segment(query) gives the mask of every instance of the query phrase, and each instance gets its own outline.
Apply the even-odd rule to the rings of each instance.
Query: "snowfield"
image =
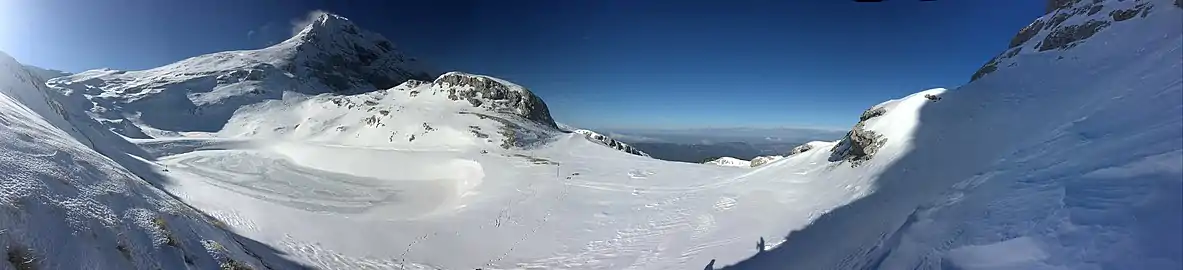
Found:
[[[95,70],[44,81],[7,56],[0,58],[0,188],[0,238],[9,259],[1,268],[74,269],[212,269],[246,265],[252,269],[1001,269],[1183,269],[1183,53],[1183,9],[1170,0],[1068,1],[1019,34],[1032,35],[991,61],[966,86],[926,90],[871,106],[846,136],[833,142],[810,142],[784,155],[759,159],[761,164],[723,158],[714,166],[657,160],[607,136],[554,123],[544,102],[522,86],[488,76],[451,72],[425,79],[388,41],[359,30],[347,19],[326,13],[295,37],[271,48],[203,55],[149,71]],[[367,66],[328,74],[320,58],[340,54]],[[357,48],[383,52],[385,62],[366,58]],[[379,80],[369,75],[396,74]],[[1103,24],[1091,33],[1082,29]]]

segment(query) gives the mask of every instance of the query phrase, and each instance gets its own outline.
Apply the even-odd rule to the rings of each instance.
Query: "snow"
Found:
[[[697,269],[705,266],[738,269],[1183,269],[1183,105],[1183,11],[1164,0],[1148,1],[1103,1],[1109,11],[1145,2],[1155,6],[1146,16],[1115,23],[1069,49],[1035,52],[1032,45],[1048,35],[1042,31],[996,71],[962,87],[930,89],[879,104],[855,127],[880,137],[881,147],[864,161],[836,157],[857,144],[851,140],[806,143],[811,149],[746,169],[655,160],[618,141],[589,130],[561,131],[541,103],[514,103],[536,98],[521,86],[489,76],[450,72],[433,82],[410,80],[385,90],[332,92],[332,86],[300,80],[312,74],[285,70],[268,61],[316,61],[314,54],[291,58],[287,46],[205,55],[147,71],[94,70],[51,80],[44,89],[16,62],[2,58],[0,108],[0,170],[5,173],[0,201],[0,239],[6,246],[29,246],[44,268],[184,268],[186,253],[198,268],[213,268],[231,258],[256,268],[293,269],[299,264],[322,269]],[[297,44],[315,34],[336,41],[352,24],[328,13],[287,43]],[[133,253],[127,261],[115,243],[126,243]],[[1087,18],[1073,16],[1060,25],[1084,24]],[[738,165],[746,161],[725,157],[714,163]],[[467,91],[483,101],[449,97]],[[156,226],[153,216],[166,216],[168,227]],[[1102,11],[1091,19],[1110,18]]]
[[[1025,269],[1054,268],[1044,265],[1039,265],[1040,261],[1047,259],[1049,255],[1040,248],[1038,243],[1028,237],[1021,237],[992,244],[967,246],[950,250],[945,257],[949,261],[948,265],[956,269],[978,270],[997,269]]]
[[[716,159],[705,162],[704,164],[708,164],[721,166],[736,167],[752,167],[750,161],[740,159],[732,157],[721,157]]]
[[[731,268],[848,269],[854,268],[921,269],[990,266],[977,259],[995,256],[1002,248],[1046,254],[1019,258],[1005,269],[1178,269],[1183,266],[1180,220],[1181,190],[1178,155],[1183,146],[1183,84],[1179,75],[1183,73],[1181,11],[1168,1],[1145,1],[1156,7],[1146,16],[1115,23],[1069,49],[1020,54],[1011,59],[1015,64],[942,95],[942,99],[920,109],[907,150],[890,159],[892,164],[860,166],[876,176],[873,194],[836,209],[803,230],[793,231],[779,248],[761,254]],[[885,148],[899,147],[897,138],[889,138]],[[1102,1],[1106,5],[1123,6],[1132,2]],[[1078,17],[1064,23],[1084,21]],[[1106,19],[1104,11],[1096,18]]]
[[[79,135],[58,128],[65,120],[51,108],[55,103],[46,99],[38,85],[44,82],[26,77],[29,73],[8,56],[0,53],[0,173],[0,244],[6,255],[5,269],[82,269],[89,268],[112,269],[173,269],[191,267],[210,269],[232,262],[257,268],[265,265],[288,268],[297,267],[284,260],[271,259],[275,254],[266,255],[267,249],[251,245],[251,241],[219,227],[197,210],[176,200],[110,159],[96,152],[74,137]]]

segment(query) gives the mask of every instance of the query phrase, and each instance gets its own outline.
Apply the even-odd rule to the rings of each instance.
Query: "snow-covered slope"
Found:
[[[5,249],[6,261],[0,264],[5,269],[160,269],[248,267],[259,269],[266,267],[292,268],[297,266],[275,259],[274,255],[225,229],[217,221],[176,200],[92,149],[58,126],[64,122],[46,99],[37,79],[10,57],[0,52],[0,173],[0,246]]]
[[[306,97],[291,97],[245,106],[237,112],[217,135],[221,137],[252,137],[256,139],[272,138],[329,143],[339,145],[428,150],[482,148],[486,149],[523,147],[544,143],[559,134],[545,104],[529,91],[515,84],[487,76],[450,72],[431,82],[412,80],[392,88],[354,95],[325,94]]]
[[[832,159],[862,162],[856,168],[834,168],[830,176],[853,170],[872,176],[867,195],[822,217],[806,228],[789,233],[784,244],[728,269],[1180,269],[1183,265],[1183,130],[1183,9],[1176,0],[1115,1],[1052,1],[1056,9],[1019,33],[1013,48],[995,60],[997,69],[932,101],[912,97],[904,99],[882,115],[863,122],[860,128],[874,132],[850,136]],[[868,160],[858,146],[877,145],[881,138],[883,143]],[[926,104],[901,116],[901,107],[908,103]],[[792,160],[819,155],[821,151],[814,150],[788,157]]]
[[[48,69],[30,65],[24,65],[24,69],[29,72],[35,77],[39,78],[43,82],[47,81],[54,78],[63,77],[71,75],[72,74],[64,71]]]
[[[752,167],[751,162],[749,161],[736,158],[732,157],[721,157],[716,159],[704,162],[704,164],[732,167]]]
[[[346,93],[353,94],[394,87],[410,79],[429,80],[435,76],[413,58],[404,55],[380,35],[360,29],[345,18],[330,14],[321,14],[298,34],[283,42],[263,49],[214,53],[190,58],[168,65],[143,71],[93,70],[51,80],[49,84],[70,97],[68,106],[86,108],[93,117],[128,137],[139,138],[166,136],[173,132],[199,131],[210,132],[218,131],[235,110],[243,106],[296,94]],[[148,130],[148,135],[128,126],[134,124]],[[163,135],[151,129],[165,130]]]
[[[740,269],[1174,269],[1183,268],[1183,215],[1183,77],[1183,12],[1170,1],[1073,1],[1059,10],[1089,7],[1064,19],[1017,47],[1028,48],[1063,28],[1106,19],[1109,25],[1058,50],[1024,50],[1003,60],[995,71],[955,90],[932,89],[872,106],[845,137],[836,142],[815,142],[775,162],[749,169],[660,161],[592,131],[560,132],[541,100],[518,86],[490,77],[460,73],[410,80],[390,89],[348,94],[332,93],[316,72],[299,73],[259,65],[262,74],[218,67],[218,57],[206,56],[199,67],[175,64],[172,73],[92,71],[50,81],[62,95],[46,99],[35,91],[18,93],[12,110],[0,110],[0,117],[43,127],[32,133],[0,128],[0,138],[15,138],[0,166],[26,169],[25,156],[61,155],[93,165],[75,169],[37,168],[37,172],[83,173],[101,180],[137,176],[159,184],[169,195],[145,185],[127,185],[142,189],[111,193],[109,184],[58,184],[51,179],[32,181],[67,195],[27,195],[62,205],[109,201],[134,194],[167,202],[170,194],[246,237],[222,238],[200,220],[174,221],[198,228],[177,238],[182,250],[209,250],[189,245],[208,238],[228,248],[231,255],[260,269],[251,253],[280,264],[248,243],[238,250],[219,239],[252,239],[272,247],[285,258],[325,269],[693,269],[729,266]],[[61,223],[94,214],[47,211],[44,220]],[[129,219],[126,208],[165,209],[157,205],[113,204],[116,221]],[[88,250],[82,257],[113,261],[122,257]],[[1119,11],[1140,6],[1148,9],[1129,19]],[[45,237],[65,237],[57,227],[46,227]],[[168,250],[168,237],[145,256]],[[35,118],[57,110],[69,119]],[[356,73],[346,76],[355,86],[367,84]],[[240,52],[249,55],[277,52],[273,48]],[[106,136],[108,128],[135,139]],[[198,258],[203,269],[220,261]],[[69,187],[109,193],[69,192]],[[242,60],[229,51],[226,63]],[[200,125],[175,120],[213,121]],[[510,138],[517,147],[500,148]],[[87,151],[88,144],[108,159]],[[176,264],[178,255],[160,261]],[[80,138],[101,139],[85,145]]]

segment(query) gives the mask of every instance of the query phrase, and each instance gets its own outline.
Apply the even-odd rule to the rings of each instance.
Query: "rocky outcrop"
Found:
[[[750,167],[757,167],[776,161],[784,158],[784,156],[780,156],[779,155],[775,156],[758,156],[753,158],[750,162]]]
[[[1010,41],[1008,50],[994,57],[972,74],[970,80],[975,81],[1003,68],[1017,64],[1011,59],[1023,53],[1042,52],[1070,49],[1107,28],[1113,24],[1148,15],[1154,9],[1154,4],[1149,0],[1133,0],[1131,4],[1108,3],[1095,0],[1048,0],[1046,7],[1046,15],[1020,30]],[[1030,42],[1037,42],[1034,46]],[[1175,5],[1180,5],[1178,0]]]
[[[844,137],[838,144],[831,149],[831,154],[830,161],[847,161],[851,162],[852,167],[860,165],[863,162],[871,159],[878,150],[885,144],[887,140],[884,136],[864,127],[866,121],[884,114],[886,110],[882,108],[870,108],[862,114],[859,121]]]
[[[590,130],[581,129],[573,131],[576,133],[581,134],[589,140],[609,147],[620,151],[635,155],[646,157],[650,157],[649,155],[627,144]]]
[[[803,144],[792,148],[789,154],[789,155],[793,155],[809,151],[813,149],[813,146],[809,144]]]
[[[1072,25],[1060,28],[1048,34],[1044,40],[1040,44],[1038,51],[1045,51],[1055,49],[1066,49],[1075,46],[1076,42],[1089,38],[1102,29],[1112,23],[1105,21],[1091,21],[1080,25]]]
[[[446,90],[450,100],[465,100],[475,107],[482,107],[493,111],[514,114],[548,127],[558,128],[550,114],[547,105],[537,96],[528,90],[518,85],[502,80],[487,76],[469,74],[458,72],[449,72],[437,78],[434,82],[438,88]]]

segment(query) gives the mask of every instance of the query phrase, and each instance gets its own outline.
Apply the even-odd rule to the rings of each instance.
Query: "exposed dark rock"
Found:
[[[588,130],[577,130],[575,132],[583,135],[590,140],[620,151],[639,156],[650,157],[649,155],[632,146],[595,132]]]
[[[1029,40],[1033,37],[1043,28],[1044,24],[1043,20],[1037,20],[1029,25],[1023,28],[1012,38],[1010,43],[1009,48],[1017,47],[1023,44]]]
[[[998,57],[995,57],[985,64],[974,73],[971,77],[971,82],[979,79],[997,70],[997,65]]]
[[[789,155],[793,155],[809,151],[813,149],[813,146],[808,144],[804,144],[794,147],[789,153]]]
[[[860,122],[873,118],[880,116],[886,113],[885,109],[881,107],[875,107],[864,111],[860,117]]]
[[[324,14],[308,26],[297,38],[300,42],[296,49],[297,53],[292,65],[279,68],[295,73],[305,72],[331,88],[333,92],[350,94],[390,88],[411,79],[428,80],[432,79],[432,74],[419,68],[420,64],[412,58],[406,56],[395,50],[393,45],[379,34],[361,30],[347,19],[336,15]]]
[[[526,89],[519,87],[513,87],[497,80],[485,76],[457,73],[448,73],[436,79],[435,83],[441,87],[448,88],[449,98],[453,100],[465,99],[475,107],[484,107],[498,112],[514,114],[548,127],[557,128],[557,126],[552,118],[546,105],[541,99]]]
[[[1089,38],[1102,29],[1112,24],[1107,21],[1092,20],[1080,25],[1074,25],[1058,28],[1047,35],[1037,50],[1044,51],[1055,49],[1065,49],[1070,47],[1076,42]]]
[[[877,107],[866,110],[855,125],[838,144],[831,149],[831,155],[829,160],[833,162],[840,161],[847,161],[851,162],[852,167],[860,165],[863,161],[870,160],[878,150],[885,144],[887,139],[883,136],[873,131],[864,128],[865,121],[885,114],[886,110],[880,107]]]
[[[859,165],[864,161],[872,159],[875,153],[886,143],[887,139],[883,136],[871,130],[864,129],[860,123],[847,134],[840,143],[833,148],[829,161],[850,161],[853,168]]]
[[[1131,9],[1123,10],[1117,10],[1111,11],[1109,15],[1116,21],[1124,21],[1132,18],[1136,16],[1141,10],[1136,8]]]
[[[1050,19],[1050,22],[1046,24],[1043,30],[1047,30],[1052,29],[1059,26],[1073,14],[1066,12],[1058,13]]]
[[[1045,10],[1045,14],[1050,13],[1059,9],[1071,7],[1076,3],[1080,2],[1082,0],[1048,0]]]

